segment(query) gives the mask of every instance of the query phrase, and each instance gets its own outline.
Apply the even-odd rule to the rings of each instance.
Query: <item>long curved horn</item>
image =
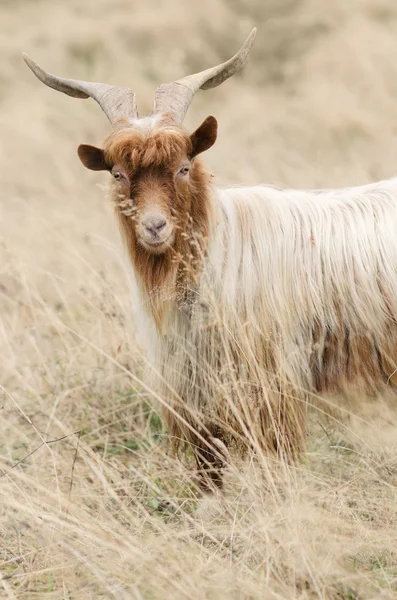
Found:
[[[163,84],[159,86],[156,92],[152,114],[163,113],[171,113],[174,119],[178,123],[182,123],[195,94],[200,89],[206,90],[218,86],[241,69],[247,60],[248,54],[254,42],[257,30],[254,28],[239,51],[229,60],[221,64],[198,73],[187,76],[172,83]]]
[[[22,54],[24,60],[28,66],[40,81],[52,88],[73,97],[85,99],[89,97],[93,98],[100,106],[112,124],[118,119],[123,117],[128,118],[138,118],[135,93],[128,88],[117,87],[101,83],[93,83],[85,81],[61,78],[55,76],[47,72],[43,69],[32,59],[26,53]]]

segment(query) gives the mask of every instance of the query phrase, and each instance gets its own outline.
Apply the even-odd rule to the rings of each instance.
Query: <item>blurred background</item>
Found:
[[[20,57],[24,50],[48,70],[62,76],[129,86],[136,92],[141,115],[150,112],[155,86],[225,60],[235,53],[254,25],[258,27],[258,35],[245,70],[217,89],[198,93],[185,121],[188,128],[196,127],[207,114],[214,114],[219,122],[219,139],[206,158],[219,183],[274,183],[294,187],[330,187],[354,185],[392,176],[397,172],[397,36],[397,4],[391,0],[225,0],[188,3],[178,0],[169,0],[166,5],[159,0],[86,0],[2,0],[0,4],[1,49],[0,100],[0,234],[3,242],[36,268],[64,270],[65,262],[56,241],[59,234],[84,247],[84,239],[89,233],[112,241],[117,240],[101,186],[107,184],[107,175],[87,173],[78,161],[75,150],[80,142],[100,144],[110,127],[94,100],[76,100],[48,89],[33,77]]]
[[[278,473],[275,466],[252,477],[241,475],[219,521],[208,513],[206,533],[186,469],[158,443],[161,425],[133,373],[134,336],[127,336],[130,319],[128,275],[106,190],[109,174],[86,171],[75,153],[80,143],[101,144],[110,127],[95,101],[74,99],[47,88],[34,77],[20,57],[23,50],[47,70],[58,75],[131,87],[136,93],[140,115],[150,113],[156,86],[231,58],[255,25],[259,31],[245,69],[220,87],[197,94],[184,122],[191,131],[210,113],[219,120],[219,138],[205,157],[218,185],[267,183],[302,188],[350,186],[390,177],[397,174],[397,3],[393,0],[129,0],[0,0],[0,467],[1,489],[0,522],[1,560],[0,583],[8,598],[146,598],[201,599],[326,598],[350,600],[396,597],[397,462],[395,413],[377,403],[375,413],[339,429],[336,423],[312,427],[302,471],[283,471],[276,485],[266,483]],[[169,498],[178,504],[178,515],[170,517]]]
[[[51,90],[36,80],[20,58],[24,50],[48,70],[58,75],[129,86],[137,93],[140,115],[150,112],[156,86],[225,60],[234,54],[254,25],[258,27],[258,35],[245,70],[218,88],[197,94],[186,119],[187,128],[194,128],[210,113],[219,120],[219,139],[205,157],[219,184],[270,183],[294,187],[332,187],[354,185],[392,176],[397,172],[397,4],[391,0],[216,0],[195,2],[148,0],[143,3],[136,0],[67,0],[1,0],[0,7],[2,69],[0,76],[0,234],[4,244],[37,269],[66,270],[58,236],[66,237],[85,254],[89,234],[113,244],[117,239],[105,198],[106,173],[94,174],[85,171],[76,157],[76,147],[82,142],[100,145],[110,126],[94,100],[76,100]],[[99,251],[101,263],[106,258]]]

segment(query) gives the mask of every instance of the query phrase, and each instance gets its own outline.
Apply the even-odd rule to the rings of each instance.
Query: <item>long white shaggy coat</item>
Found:
[[[180,420],[180,432],[172,416],[173,436],[189,437],[185,423],[217,423],[226,430],[229,424],[244,434],[256,422],[263,437],[268,421],[270,430],[286,404],[291,407],[291,428],[301,423],[301,401],[311,392],[340,390],[348,384],[362,385],[371,393],[381,384],[391,385],[396,366],[397,330],[397,178],[369,185],[335,190],[302,191],[262,186],[213,189],[209,238],[200,278],[183,308],[172,298],[165,298],[171,309],[165,330],[158,332],[149,312],[142,319],[142,308],[149,304],[137,281],[135,304],[141,339],[146,347],[151,373],[161,374],[163,395]]]

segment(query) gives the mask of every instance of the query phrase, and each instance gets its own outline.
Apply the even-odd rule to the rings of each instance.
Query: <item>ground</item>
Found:
[[[140,383],[139,353],[130,320],[128,273],[106,193],[107,175],[84,171],[75,153],[79,143],[100,144],[109,127],[95,102],[71,99],[42,86],[23,64],[20,53],[25,50],[49,70],[60,75],[130,86],[136,91],[141,114],[149,113],[156,85],[231,57],[255,24],[259,34],[246,70],[219,88],[198,94],[185,122],[192,130],[210,113],[219,119],[219,139],[206,158],[219,184],[264,182],[299,187],[332,187],[358,184],[392,176],[397,172],[397,5],[391,0],[204,0],[200,2],[111,0],[1,0],[0,5],[1,56],[0,89],[0,490],[0,597],[15,599],[217,599],[387,599],[397,597],[397,414],[388,399],[355,399],[327,417],[316,411],[311,415],[307,452],[295,466],[287,466],[266,455],[231,463],[223,496],[202,500],[195,485],[191,461],[170,456],[167,437],[147,391]]]

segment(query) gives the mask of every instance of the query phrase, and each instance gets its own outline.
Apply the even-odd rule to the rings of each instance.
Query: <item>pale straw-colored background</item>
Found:
[[[72,99],[40,85],[24,64],[19,53],[26,51],[48,70],[59,75],[129,86],[136,91],[141,115],[149,112],[156,85],[225,60],[235,52],[255,24],[259,33],[246,70],[219,88],[198,94],[185,121],[193,129],[210,113],[219,120],[219,139],[206,158],[219,183],[272,183],[297,187],[331,187],[360,184],[397,173],[397,4],[392,0],[205,0],[198,2],[145,0],[1,0],[0,5],[0,541],[0,598],[103,599],[330,599],[394,598],[397,593],[397,422],[393,407],[380,400],[362,406],[356,398],[355,417],[344,415],[340,423],[313,414],[306,458],[294,469],[278,465],[269,457],[230,470],[224,498],[208,505],[197,499],[188,464],[170,458],[160,425],[135,377],[139,372],[133,331],[128,333],[129,309],[127,274],[106,193],[107,174],[86,172],[75,155],[78,143],[100,144],[108,129],[107,120],[93,101]]]

